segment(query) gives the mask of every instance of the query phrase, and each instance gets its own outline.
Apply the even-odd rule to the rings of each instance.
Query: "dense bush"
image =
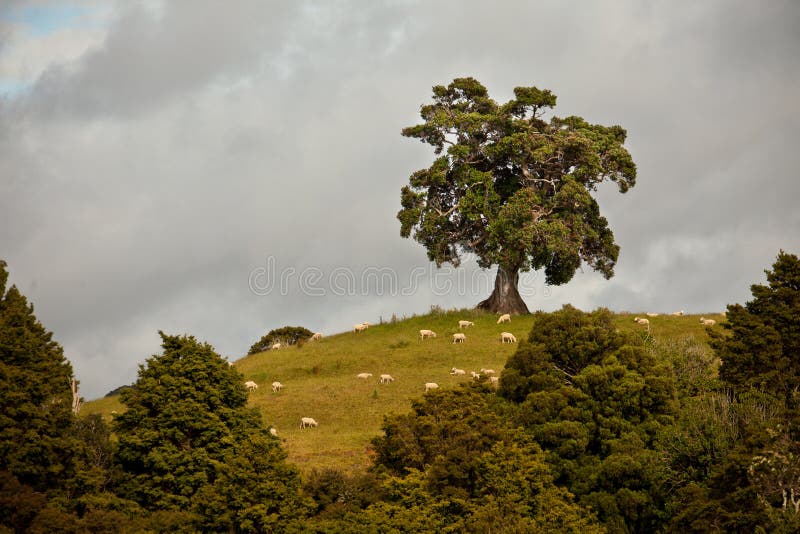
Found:
[[[272,347],[272,345],[279,342],[283,345],[288,345],[301,344],[312,336],[313,332],[303,327],[297,326],[287,326],[271,330],[258,341],[252,345],[247,354],[253,354],[268,350]]]

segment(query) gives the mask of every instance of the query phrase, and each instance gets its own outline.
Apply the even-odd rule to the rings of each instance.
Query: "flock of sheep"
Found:
[[[650,323],[649,318],[640,317],[636,316],[633,320],[637,323],[643,326],[646,326],[649,333]],[[708,319],[700,316],[700,323],[705,326],[712,326],[716,324],[716,321],[713,319]],[[685,311],[681,310],[672,313],[669,315],[676,316],[683,316]],[[647,317],[656,317],[660,315],[659,313],[646,313]],[[724,317],[725,312],[721,313]]]
[[[478,380],[482,376],[488,376],[490,384],[499,385],[499,377],[495,376],[495,370],[482,368],[480,372],[470,371],[471,377]],[[318,427],[318,423],[315,419],[308,417],[301,417],[300,429]],[[500,332],[500,343],[516,343],[517,339],[511,332]],[[419,331],[420,341],[429,338],[434,338],[438,336],[433,330],[423,329]],[[368,321],[354,325],[353,333],[361,333],[372,325]],[[380,374],[380,384],[389,384],[395,380],[390,374]],[[453,334],[453,343],[463,343],[466,339],[466,335],[460,332]],[[459,330],[474,326],[474,322],[466,320],[458,320]],[[258,389],[258,384],[251,380],[244,382],[245,387],[249,392]],[[272,393],[280,392],[285,385],[277,381],[272,383]],[[497,324],[511,322],[511,314],[503,314],[498,319]],[[438,384],[434,382],[427,382],[424,386],[425,392],[439,388]],[[466,371],[452,367],[450,373],[451,375],[458,376],[466,375]],[[372,377],[373,373],[363,372],[356,375],[358,379],[366,380]],[[316,333],[309,339],[316,342],[322,338],[322,333]],[[276,350],[282,348],[281,343],[275,343],[269,349]],[[272,435],[277,436],[277,430],[272,426],[269,431]]]

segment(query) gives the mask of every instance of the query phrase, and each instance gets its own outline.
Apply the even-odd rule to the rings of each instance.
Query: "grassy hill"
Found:
[[[507,358],[514,352],[516,345],[500,343],[499,332],[510,331],[520,340],[526,338],[533,321],[533,316],[514,316],[511,323],[496,325],[497,316],[473,310],[463,310],[430,314],[373,326],[361,333],[347,332],[324,337],[321,341],[247,356],[234,363],[246,380],[254,380],[260,387],[250,394],[250,403],[262,411],[265,421],[276,428],[291,461],[305,471],[315,467],[334,467],[341,470],[359,470],[369,464],[369,440],[379,434],[383,416],[392,413],[403,413],[409,410],[411,400],[422,395],[425,382],[437,382],[441,388],[451,388],[471,378],[450,376],[451,367],[477,371],[484,367],[501,371]],[[650,335],[657,340],[683,339],[690,336],[704,343],[708,336],[696,315],[678,317],[662,315],[650,318]],[[81,413],[100,413],[110,418],[112,410],[123,411],[117,396],[87,402]],[[645,333],[647,329],[633,322],[634,314],[620,313],[615,316],[620,329]],[[464,330],[467,336],[465,344],[453,344],[451,336],[458,331],[458,319],[473,320],[476,326]],[[320,423],[318,428],[300,430],[300,417],[313,417]],[[438,338],[420,341],[417,334],[420,329],[431,329],[438,333]],[[390,373],[396,381],[385,385],[379,384],[379,374]],[[273,381],[279,381],[286,386],[281,392],[272,393],[270,385]],[[368,381],[355,376],[363,371],[374,374]],[[723,319],[720,315],[704,315],[719,321]]]

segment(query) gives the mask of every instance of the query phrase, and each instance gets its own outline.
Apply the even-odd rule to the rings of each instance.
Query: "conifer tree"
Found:
[[[247,397],[242,375],[217,354],[211,346],[190,336],[170,336],[162,332],[163,354],[154,356],[140,367],[138,380],[120,396],[128,410],[115,419],[115,430],[119,438],[117,460],[124,473],[119,488],[120,494],[137,502],[148,510],[191,511],[196,516],[195,527],[207,531],[280,531],[288,521],[302,516],[307,508],[300,494],[300,482],[296,471],[285,462],[286,455],[261,419],[259,411],[246,407]]]
[[[55,488],[71,475],[78,443],[74,435],[74,419],[70,386],[73,375],[73,370],[60,345],[52,340],[52,335],[35,317],[33,307],[14,285],[7,289],[8,275],[5,262],[0,261],[0,392],[0,471],[9,471],[19,482],[39,491],[47,491]]]

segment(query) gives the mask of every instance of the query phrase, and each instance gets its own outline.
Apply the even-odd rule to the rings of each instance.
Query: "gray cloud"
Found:
[[[545,289],[541,275],[529,274],[530,307],[553,310],[567,301],[586,308],[603,305],[619,310],[712,311],[748,298],[749,285],[759,280],[779,249],[799,251],[800,217],[794,206],[800,190],[793,173],[800,162],[794,143],[798,136],[798,10],[793,3],[713,2],[681,7],[665,2],[516,2],[501,9],[481,2],[412,2],[166,3],[116,6],[103,45],[43,72],[29,92],[0,101],[0,251],[11,267],[12,280],[36,305],[36,313],[64,346],[90,398],[134,379],[137,365],[158,350],[157,330],[190,333],[213,344],[222,353],[237,358],[268,329],[294,323],[325,332],[343,331],[355,322],[425,312],[430,305],[469,307],[485,297],[485,290],[444,291],[431,280],[423,248],[399,237],[399,190],[412,171],[428,165],[433,155],[423,144],[400,137],[400,129],[418,121],[419,106],[430,99],[430,87],[467,74],[480,78],[499,101],[510,97],[515,85],[550,87],[559,97],[558,115],[578,114],[594,122],[623,124],[639,171],[638,185],[625,196],[605,187],[597,194],[623,251],[612,280],[580,272],[569,285]],[[358,277],[368,267],[393,268],[402,283],[424,268],[417,290],[407,295],[335,294],[325,285],[336,268],[348,268]],[[325,296],[305,296],[295,279],[287,294],[258,295],[248,287],[249,276],[272,256],[280,268],[319,269]],[[462,272],[469,279],[479,270],[469,261]]]

